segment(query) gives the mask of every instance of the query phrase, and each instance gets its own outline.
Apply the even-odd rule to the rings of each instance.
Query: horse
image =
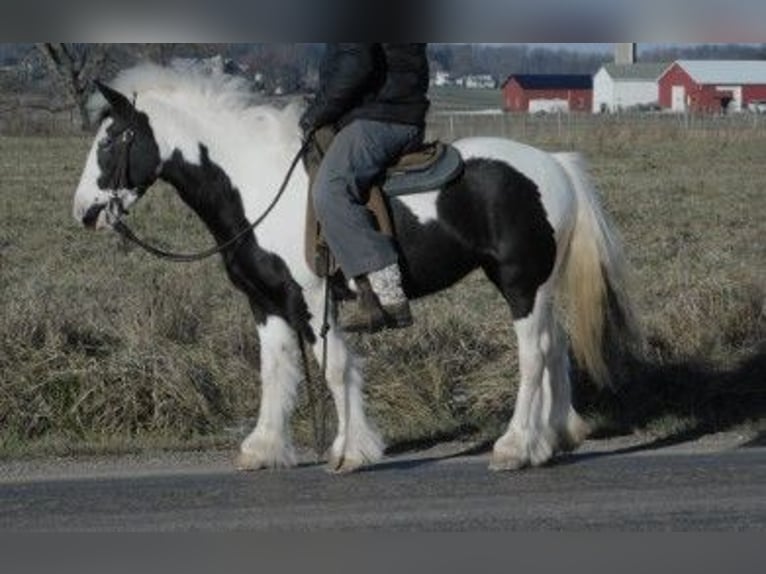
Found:
[[[296,453],[288,427],[298,386],[305,378],[300,342],[307,341],[315,356],[326,358],[326,382],[334,404],[338,429],[327,454],[329,470],[346,473],[381,460],[385,447],[380,433],[365,413],[362,363],[333,319],[336,301],[330,301],[329,323],[324,323],[325,283],[307,264],[304,251],[305,216],[310,185],[303,169],[296,170],[276,204],[272,199],[302,144],[298,123],[301,103],[280,108],[255,103],[245,81],[222,74],[204,74],[150,65],[142,65],[122,72],[107,86],[100,83],[99,125],[74,198],[73,215],[87,229],[108,229],[159,180],[167,181],[202,220],[217,244],[229,279],[249,300],[260,342],[261,399],[256,426],[240,445],[236,467],[246,470],[296,466]],[[628,324],[632,315],[624,274],[625,262],[615,228],[607,218],[580,153],[550,153],[509,139],[478,137],[453,142],[465,161],[459,178],[431,192],[388,199],[391,216],[396,231],[406,294],[416,300],[447,288],[479,269],[503,296],[518,343],[520,384],[513,412],[505,433],[495,441],[489,465],[492,470],[514,470],[546,464],[557,454],[574,449],[586,439],[590,427],[573,407],[569,347],[578,363],[594,380],[607,385],[610,376],[605,337]],[[265,216],[253,231],[248,227],[258,216]],[[325,353],[319,335],[324,325]]]

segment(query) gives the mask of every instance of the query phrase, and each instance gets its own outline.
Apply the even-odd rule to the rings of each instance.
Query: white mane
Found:
[[[201,118],[208,118],[217,122],[224,118],[246,130],[250,127],[258,131],[250,133],[263,133],[265,125],[276,132],[269,133],[270,139],[281,136],[291,141],[296,135],[296,127],[302,105],[296,101],[281,110],[271,105],[258,104],[245,79],[218,72],[206,72],[190,68],[165,67],[146,63],[121,71],[109,85],[131,100],[135,98],[138,109],[142,109],[144,101],[148,98],[162,101],[167,104],[194,114]],[[106,102],[98,93],[91,102],[91,109],[98,112],[104,108]]]

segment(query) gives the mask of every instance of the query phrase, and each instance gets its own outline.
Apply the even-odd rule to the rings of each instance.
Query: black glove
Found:
[[[303,133],[303,140],[304,142],[308,141],[316,130],[317,129],[315,108],[313,105],[309,105],[299,120],[299,126]]]

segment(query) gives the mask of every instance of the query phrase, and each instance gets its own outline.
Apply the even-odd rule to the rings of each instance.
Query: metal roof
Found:
[[[766,60],[754,60],[750,61],[734,60],[680,60],[676,63],[689,74],[697,84],[730,84],[734,85],[761,84],[766,84]]]
[[[524,89],[543,90],[569,89],[570,90],[588,90],[593,88],[593,77],[588,75],[556,74],[520,74],[509,76],[504,85],[515,79]]]
[[[638,81],[642,80],[651,81],[656,81],[670,67],[670,63],[665,62],[661,63],[647,63],[617,64],[611,63],[604,66],[610,77],[616,80],[633,81]]]

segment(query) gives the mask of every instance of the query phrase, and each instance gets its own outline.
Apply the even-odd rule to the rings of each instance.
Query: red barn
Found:
[[[668,69],[659,79],[659,103],[662,108],[678,112],[693,111],[709,112],[738,111],[746,109],[752,104],[766,101],[766,61],[721,61],[713,60],[701,61],[679,60]]]
[[[553,75],[521,74],[510,76],[502,85],[505,110],[515,112],[528,112],[532,113],[557,111],[590,112],[592,108],[593,94],[593,81],[591,75],[569,75],[565,74]]]

